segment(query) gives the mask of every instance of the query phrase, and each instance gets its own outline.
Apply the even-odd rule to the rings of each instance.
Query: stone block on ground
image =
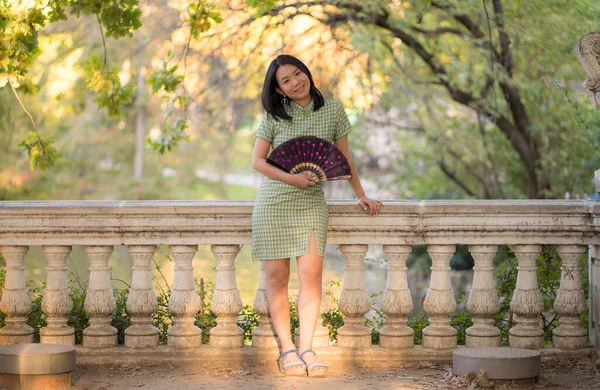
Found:
[[[523,379],[539,377],[540,371],[541,354],[539,350],[505,347],[483,347],[479,348],[466,348],[458,349],[453,352],[453,375],[462,376],[470,372],[479,373],[482,369],[488,379]]]
[[[0,388],[19,389],[71,389],[71,373],[76,367],[76,346],[51,344],[13,344],[0,346]]]

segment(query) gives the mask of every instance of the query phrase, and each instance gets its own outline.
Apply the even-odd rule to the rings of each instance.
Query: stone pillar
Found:
[[[90,326],[83,331],[83,346],[93,348],[117,346],[117,329],[110,325],[111,321],[110,315],[116,310],[116,304],[111,285],[110,280],[108,261],[113,251],[113,246],[86,246],[85,250],[90,260],[90,275],[87,294],[84,304],[84,308],[90,316]]]
[[[581,245],[560,245],[556,248],[562,261],[560,286],[554,304],[555,311],[561,316],[559,320],[559,326],[553,330],[553,347],[569,349],[585,348],[588,344],[588,334],[587,329],[582,328],[579,315],[585,311],[586,307],[586,300],[582,286],[581,273],[579,263],[582,256],[586,252],[586,247]]]
[[[589,342],[597,348],[598,350],[600,346],[600,290],[597,285],[600,284],[600,245],[588,245],[589,285],[589,324],[588,328],[589,334]]]
[[[539,317],[543,309],[542,295],[538,288],[536,260],[542,248],[541,245],[514,245],[513,251],[517,257],[519,262],[516,286],[511,301],[510,307],[515,315],[515,320],[516,324],[509,332],[509,345],[512,347],[534,349],[544,348],[544,332],[540,324]]]
[[[68,316],[73,308],[73,301],[69,294],[67,264],[67,260],[71,251],[71,246],[43,246],[43,251],[48,262],[47,273],[47,282],[42,302],[42,310],[47,316],[47,327],[40,329],[40,342],[46,344],[58,344],[75,345],[75,332],[73,328],[67,325],[68,321]]]
[[[367,245],[340,245],[340,249],[344,256],[346,263],[344,281],[338,305],[340,310],[344,316],[344,325],[338,329],[338,334],[337,345],[341,347],[362,348],[367,348],[371,347],[371,330],[364,325],[364,315],[370,311],[370,302],[364,285],[363,268],[363,263],[368,247]]]
[[[450,326],[450,322],[449,315],[456,311],[456,303],[451,284],[449,262],[455,252],[455,245],[428,245],[428,251],[432,261],[430,285],[425,298],[423,307],[425,312],[429,314],[429,319],[430,325],[423,330],[423,348],[442,349],[455,348],[457,344],[457,333],[455,329]]]
[[[410,291],[408,287],[406,271],[407,272],[406,262],[412,250],[411,246],[405,245],[384,245],[383,250],[388,258],[387,264],[388,268],[385,293],[383,298],[382,311],[387,314],[387,321],[380,333],[380,346],[383,348],[409,348],[414,346],[414,330],[407,326],[407,316],[413,309],[413,305]]]
[[[169,301],[169,310],[173,316],[173,325],[167,331],[167,341],[169,346],[177,348],[190,348],[202,346],[202,333],[201,329],[194,325],[195,320],[195,316],[202,308],[202,303],[194,283],[192,261],[197,249],[197,245],[170,245],[170,251],[175,261],[174,272],[174,280]]]
[[[31,301],[25,280],[24,265],[24,258],[28,250],[28,246],[0,246],[0,251],[6,262],[6,278],[0,301],[0,310],[6,315],[4,327],[0,328],[0,345],[29,343],[33,343],[34,332],[33,328],[26,324],[27,315],[31,307]]]
[[[258,326],[252,330],[252,346],[260,348],[277,348],[280,344],[279,339],[275,333],[269,311],[266,289],[266,273],[264,269],[264,262],[261,262],[260,267],[260,272],[259,283],[253,305],[255,312],[259,314],[258,322]]]
[[[467,310],[473,314],[473,325],[466,330],[466,347],[500,347],[500,330],[494,326],[494,316],[500,311],[500,305],[495,283],[493,272],[493,260],[497,252],[497,246],[493,245],[470,245],[469,250],[475,261],[474,274],[472,288],[469,294],[467,305]]]
[[[237,319],[236,315],[242,310],[243,306],[239,289],[237,288],[234,261],[240,249],[239,245],[212,245],[211,249],[216,259],[217,264],[216,273],[216,282],[211,304],[211,309],[217,316],[216,320],[217,324],[210,332],[210,345],[217,347],[242,347],[244,343],[244,330],[237,326]]]
[[[131,286],[126,305],[127,310],[131,315],[131,319],[132,325],[125,330],[125,347],[141,348],[154,347],[158,346],[159,340],[159,329],[152,325],[152,316],[158,307],[155,290],[153,286],[151,268],[151,262],[155,252],[156,247],[153,245],[132,245],[127,248],[133,261],[133,270]]]
[[[316,348],[327,347],[330,345],[329,333],[329,329],[323,324],[323,320],[322,316],[328,309],[328,307],[324,289],[322,289],[322,293],[320,310],[320,314],[318,318],[313,339],[312,346]],[[299,340],[299,328],[296,331],[298,335],[296,340]]]

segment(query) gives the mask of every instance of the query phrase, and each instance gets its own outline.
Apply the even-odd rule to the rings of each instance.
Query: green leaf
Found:
[[[160,136],[155,140],[148,138],[145,143],[153,150],[158,151],[161,155],[175,147],[182,141],[190,142],[190,137],[184,132],[188,127],[187,121],[184,119],[179,119],[172,123],[167,123],[161,130]]]
[[[38,168],[42,171],[45,171],[46,169],[55,165],[56,161],[61,155],[54,147],[50,138],[48,137],[42,136],[37,133],[32,131],[29,135],[27,139],[19,144],[28,154],[30,162],[30,168],[32,171]]]
[[[246,0],[246,4],[252,8],[256,9],[255,17],[261,16],[267,13],[273,8],[277,0]]]
[[[205,3],[201,1],[197,3],[199,4],[193,3],[188,6],[188,12],[190,27],[190,34],[194,39],[198,39],[199,35],[200,34],[209,30],[214,23],[222,23],[222,18],[220,12],[217,11],[215,4]]]
[[[155,72],[148,78],[147,83],[152,86],[153,93],[157,93],[161,88],[164,88],[165,92],[171,92],[175,91],[178,85],[183,81],[184,77],[183,75],[174,75],[178,68],[177,65],[168,66],[169,59],[163,60],[162,66],[163,66],[161,70]]]
[[[114,67],[106,69],[103,62],[97,55],[93,54],[89,60],[85,61],[84,65],[86,85],[94,92],[98,93],[94,100],[101,108],[106,108],[108,112],[109,116],[117,116],[121,115],[121,107],[132,103],[133,86],[122,86],[118,73],[118,69]]]

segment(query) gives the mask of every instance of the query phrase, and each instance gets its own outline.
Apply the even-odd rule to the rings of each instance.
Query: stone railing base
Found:
[[[77,346],[77,365],[99,365],[124,364],[135,366],[162,365],[166,364],[183,365],[200,362],[205,366],[226,366],[232,368],[259,364],[267,369],[271,368],[276,371],[277,349],[266,349],[247,346],[238,349],[226,348],[215,348],[208,345],[196,348],[177,349],[162,345],[155,348],[145,348],[133,349],[120,346],[111,348],[93,349]],[[315,348],[319,358],[329,364],[350,369],[374,363],[379,367],[403,367],[404,363],[428,362],[451,363],[454,349],[440,350],[426,349],[418,346],[408,349],[392,350],[376,346],[366,349],[356,349],[332,347]],[[545,348],[541,350],[542,359],[561,357],[576,357],[585,356],[596,351],[592,346],[577,350],[567,350],[555,348]]]

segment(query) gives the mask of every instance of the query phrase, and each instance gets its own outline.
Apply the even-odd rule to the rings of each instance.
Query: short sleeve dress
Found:
[[[281,181],[265,177],[259,187],[252,214],[252,244],[251,248],[253,261],[258,261],[288,258],[292,259],[308,253],[310,234],[315,233],[318,255],[323,256],[327,239],[329,214],[322,187],[323,183],[318,183],[314,186],[301,189]],[[350,122],[341,103],[334,100],[325,100],[325,105],[315,112],[313,101],[304,107],[292,102],[285,108],[293,119],[276,121],[270,114],[265,114],[259,126],[256,136],[265,140],[271,144],[273,149],[283,142],[299,136],[315,136],[333,142],[347,135],[351,130]]]

